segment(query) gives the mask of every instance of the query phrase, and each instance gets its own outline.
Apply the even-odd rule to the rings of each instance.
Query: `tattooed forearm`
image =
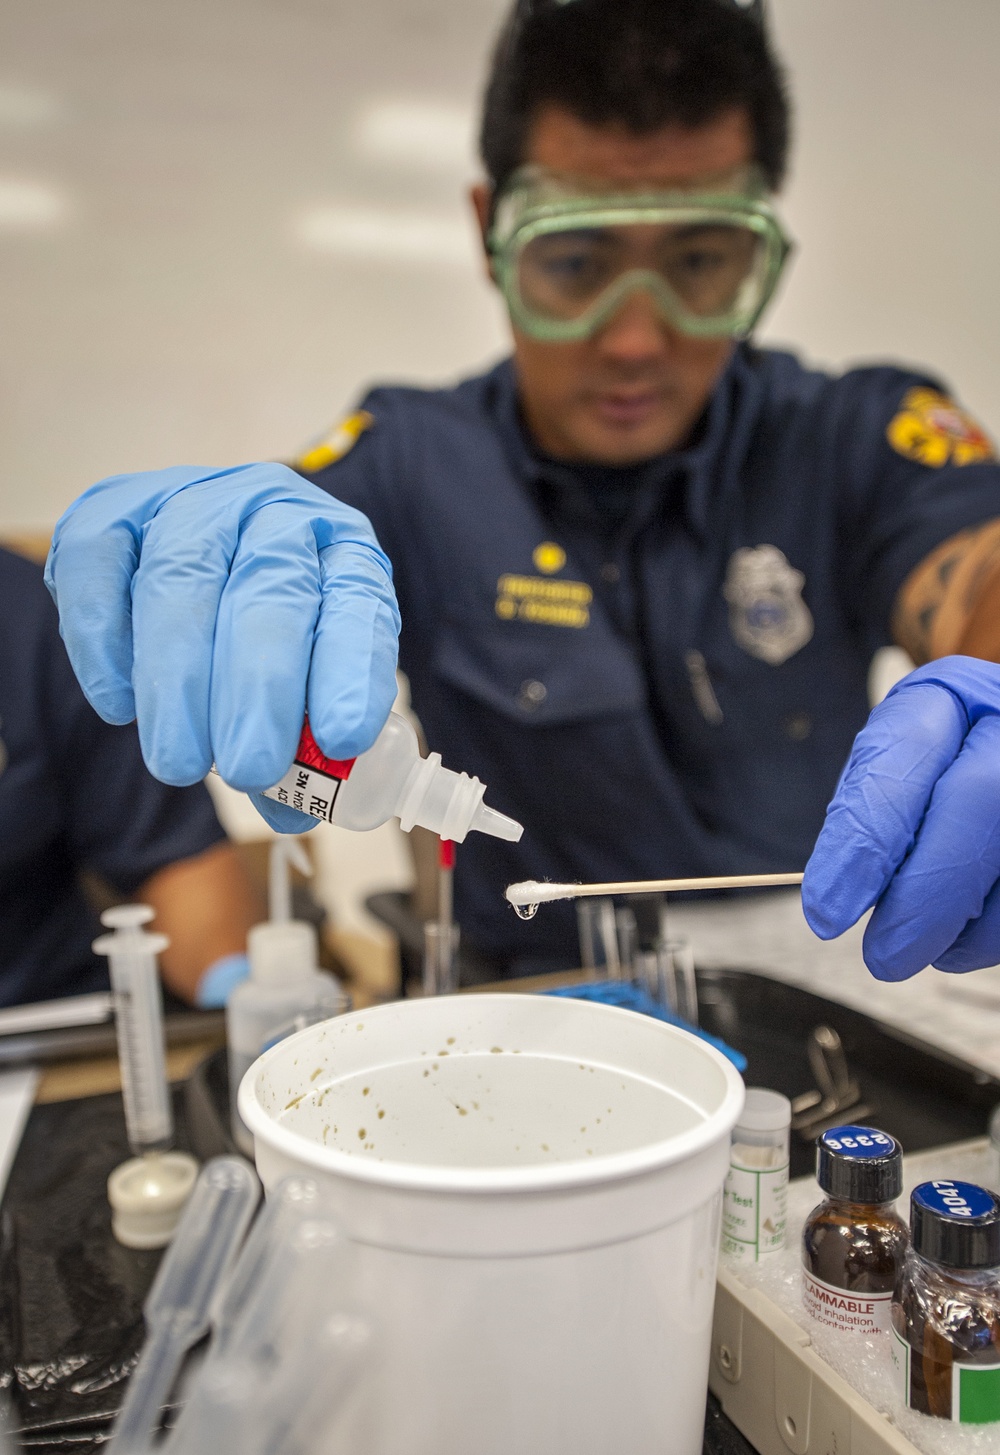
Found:
[[[943,543],[912,571],[897,595],[892,622],[894,639],[918,664],[956,652],[1000,661],[1000,520],[961,532]]]

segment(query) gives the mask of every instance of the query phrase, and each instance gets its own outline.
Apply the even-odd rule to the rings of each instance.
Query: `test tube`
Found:
[[[638,980],[662,1006],[696,1028],[699,1023],[697,984],[692,946],[685,938],[676,937],[668,940],[658,940],[654,951],[637,956]]]
[[[616,909],[615,918],[619,965],[619,978],[626,981],[633,978],[635,961],[638,947],[638,926],[635,911],[629,906],[623,906]]]
[[[453,906],[453,883],[455,860],[455,843],[443,838],[439,841],[438,880],[438,919],[424,924],[424,939],[423,991],[426,996],[452,993],[458,989],[458,975],[457,958],[459,943],[459,927],[454,923]]]
[[[424,926],[423,988],[425,996],[454,993],[458,988],[457,955],[459,943],[459,928],[456,924],[442,925],[436,921],[428,921]]]
[[[581,964],[593,977],[598,970],[603,970],[609,979],[622,979],[622,967],[619,949],[618,928],[613,900],[609,898],[587,899],[578,900],[577,909]]]
[[[103,912],[101,920],[113,933],[102,935],[92,944],[95,953],[107,955],[115,1004],[118,1047],[127,1133],[130,1146],[136,1156],[169,1148],[173,1140],[173,1115],[166,1072],[161,991],[156,956],[170,944],[166,936],[142,929],[154,916],[154,910],[144,905],[122,905]]]

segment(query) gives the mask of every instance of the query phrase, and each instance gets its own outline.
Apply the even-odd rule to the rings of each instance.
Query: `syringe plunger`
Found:
[[[135,1155],[169,1148],[173,1140],[173,1117],[166,1071],[161,993],[156,956],[170,944],[166,936],[142,929],[155,915],[147,905],[123,905],[105,911],[100,918],[113,933],[102,935],[93,943],[94,952],[108,956],[111,984],[115,999],[118,1046],[128,1141]]]

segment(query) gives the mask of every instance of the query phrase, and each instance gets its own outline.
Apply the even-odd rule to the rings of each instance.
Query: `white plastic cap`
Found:
[[[318,940],[315,927],[306,921],[288,920],[276,922],[265,922],[252,927],[248,933],[247,946],[251,978],[258,983],[279,984],[307,978],[318,970]]]
[[[733,1134],[735,1139],[741,1129],[758,1132],[783,1131],[791,1125],[791,1104],[789,1099],[780,1093],[765,1088],[748,1088],[744,1107]]]
[[[112,1210],[112,1228],[116,1240],[124,1246],[139,1249],[153,1249],[166,1246],[172,1238],[183,1210],[197,1178],[198,1162],[186,1152],[170,1151],[162,1153],[152,1153],[123,1162],[110,1174],[107,1186],[108,1199]]]

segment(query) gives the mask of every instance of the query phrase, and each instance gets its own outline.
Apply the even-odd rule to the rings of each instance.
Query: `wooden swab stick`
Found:
[[[797,872],[620,882],[581,884],[563,884],[535,881],[526,881],[509,885],[505,892],[506,899],[516,908],[532,907],[544,902],[591,896],[609,896],[667,892],[686,892],[719,889],[735,889],[800,885],[804,877],[801,872]]]

